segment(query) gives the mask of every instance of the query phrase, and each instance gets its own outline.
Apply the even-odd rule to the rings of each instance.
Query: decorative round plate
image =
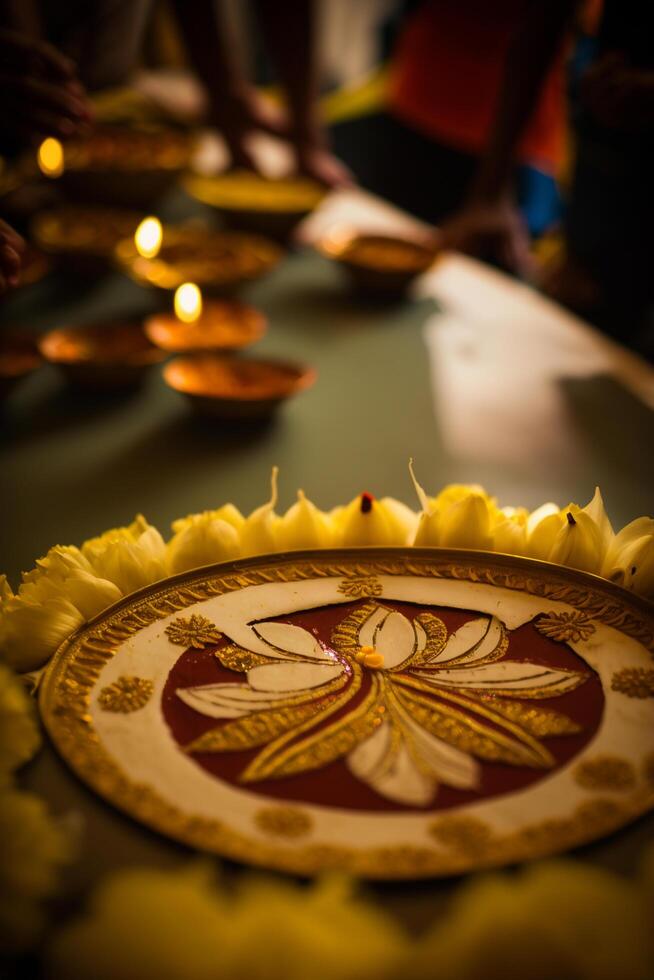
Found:
[[[59,650],[44,679],[41,695],[42,716],[56,746],[80,777],[108,800],[148,826],[190,844],[239,860],[305,874],[333,867],[379,878],[433,876],[522,860],[574,847],[613,830],[647,810],[654,802],[654,610],[647,603],[598,578],[538,562],[482,553],[428,549],[352,549],[273,555],[205,568],[156,584],[105,611]]]

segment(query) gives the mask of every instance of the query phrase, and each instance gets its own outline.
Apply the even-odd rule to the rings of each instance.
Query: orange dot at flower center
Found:
[[[358,663],[370,669],[379,669],[384,667],[384,657],[373,646],[361,646],[358,651],[355,658]]]

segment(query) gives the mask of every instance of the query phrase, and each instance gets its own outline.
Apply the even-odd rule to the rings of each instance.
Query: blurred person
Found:
[[[69,137],[79,131],[82,126],[90,121],[90,110],[83,90],[78,80],[74,63],[47,42],[32,36],[0,28],[0,83],[3,95],[0,105],[0,148],[5,152],[14,152],[47,136]]]
[[[604,0],[599,13],[594,56],[578,85],[578,109],[575,122],[576,154],[565,221],[565,255],[562,263],[549,271],[543,287],[549,294],[625,341],[632,342],[654,360],[654,287],[651,238],[654,221],[654,193],[651,186],[654,169],[654,51],[644,5],[637,0]]]
[[[209,119],[224,136],[234,165],[257,169],[248,145],[250,134],[259,130],[290,141],[298,170],[330,186],[346,184],[352,180],[348,170],[329,150],[327,134],[318,114],[318,70],[317,3],[310,0],[285,0],[284,4],[269,0],[252,0],[252,7],[285,97],[285,106],[282,110],[260,96],[244,72],[228,20],[215,0],[196,0],[192,3],[173,0],[173,5],[192,62],[206,88],[209,106]]]
[[[81,98],[84,90],[93,91],[125,84],[137,65],[143,38],[143,33],[151,8],[151,0],[68,0],[64,3],[59,0],[0,0],[0,24],[34,43],[42,42],[59,53],[72,71],[77,93]]]
[[[490,259],[518,273],[528,274],[532,271],[525,211],[525,183],[529,192],[534,183],[552,198],[556,196],[554,180],[563,156],[565,136],[565,39],[577,4],[573,0],[467,0],[425,0],[411,5],[401,24],[391,57],[387,110],[362,122],[364,139],[356,137],[357,122],[335,128],[333,145],[364,185],[426,221],[442,226],[443,244]],[[532,231],[543,231],[548,218],[546,203],[544,217],[531,207],[528,216]],[[522,192],[523,214],[518,207],[518,191]]]

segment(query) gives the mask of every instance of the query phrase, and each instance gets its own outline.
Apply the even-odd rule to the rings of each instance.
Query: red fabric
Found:
[[[502,80],[506,56],[514,33],[525,8],[525,0],[426,0],[409,19],[399,39],[393,61],[390,85],[390,108],[400,119],[429,136],[463,150],[479,153],[485,145],[492,123]],[[564,66],[561,55],[547,74],[538,101],[517,147],[518,158],[548,172],[557,171],[563,157],[565,134]]]

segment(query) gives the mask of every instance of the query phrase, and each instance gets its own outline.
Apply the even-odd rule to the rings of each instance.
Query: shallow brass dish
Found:
[[[61,185],[71,198],[131,207],[145,207],[152,204],[172,187],[189,164],[194,144],[193,138],[188,134],[161,127],[141,127],[99,126],[87,137],[67,141],[64,146],[64,171],[60,179]]]
[[[579,846],[623,827],[653,806],[654,700],[637,680],[650,675],[654,628],[652,605],[595,576],[523,558],[456,549],[381,547],[286,552],[206,566],[153,584],[106,609],[60,646],[39,687],[40,713],[57,750],[87,786],[141,824],[191,846],[243,862],[309,875],[328,870],[385,879],[451,875],[534,859]],[[374,628],[374,645],[384,646],[388,662],[366,665],[362,644]],[[464,759],[473,760],[480,779],[457,788],[453,782]],[[377,767],[359,765],[361,753],[373,751]],[[417,800],[413,791],[427,778],[429,791]],[[511,677],[533,684],[503,690]],[[454,742],[458,753],[440,756]],[[516,743],[528,752],[512,756]]]
[[[138,253],[133,237],[127,238],[117,244],[114,255],[118,266],[139,285],[171,290],[188,281],[194,282],[204,290],[219,293],[230,291],[240,285],[258,278],[270,271],[282,258],[283,252],[277,245],[262,237],[234,232],[222,232],[194,226],[164,227],[161,249],[156,257],[146,259]]]
[[[112,321],[90,325],[60,328],[49,332],[41,338],[39,349],[46,360],[60,368],[69,381],[78,386],[95,389],[108,389],[126,387],[139,383],[149,368],[165,359],[165,353],[150,343],[139,321]]]
[[[402,295],[416,277],[427,271],[435,262],[438,252],[436,242],[405,237],[369,233],[360,233],[350,229],[337,228],[318,241],[315,247],[323,256],[340,264],[350,277],[354,285],[364,291],[384,295]]]
[[[201,414],[223,418],[253,418],[268,415],[287,399],[313,385],[317,376],[314,369],[303,365],[270,359],[239,358],[207,353],[184,356],[171,361],[163,368],[164,379],[169,386],[188,398],[194,410]]]
[[[246,171],[233,171],[213,177],[192,174],[184,177],[183,186],[190,195],[218,211],[230,226],[263,234],[284,241],[291,235],[297,225],[319,205],[327,193],[327,189],[316,181],[301,177],[291,177],[276,179],[268,178]]]
[[[133,234],[143,216],[137,212],[119,209],[67,206],[42,213],[36,216],[32,224],[32,237],[39,248],[57,259],[60,264],[72,271],[87,275],[102,274],[110,268],[114,249],[119,241]]]
[[[204,304],[200,317],[195,322],[183,323],[174,314],[164,313],[155,314],[145,321],[145,333],[158,348],[173,353],[182,353],[192,351],[227,350],[239,350],[257,341],[264,335],[267,325],[265,316],[254,307],[232,300],[213,300]]]

